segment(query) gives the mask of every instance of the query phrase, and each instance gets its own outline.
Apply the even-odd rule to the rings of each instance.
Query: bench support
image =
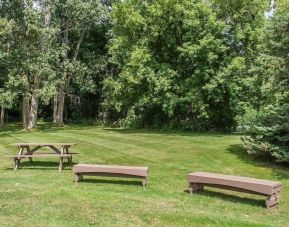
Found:
[[[200,184],[194,183],[190,183],[189,186],[189,191],[192,195],[192,193],[197,193],[203,191],[204,186]]]
[[[279,192],[277,192],[272,195],[267,197],[266,203],[266,207],[269,208],[273,207],[279,204],[279,199],[280,197]]]
[[[79,181],[83,179],[83,175],[79,174],[75,174],[75,182],[78,183]]]
[[[146,177],[142,179],[142,186],[145,187],[146,187],[147,183],[147,179],[148,181],[147,177]]]
[[[191,194],[196,193],[203,191],[204,186],[214,187],[224,189],[242,192],[259,195],[266,196],[267,196],[266,205],[267,209],[268,208],[274,207],[279,204],[280,195],[279,195],[281,188],[271,195],[268,195],[251,191],[243,189],[232,187],[224,185],[205,184],[196,183],[190,183],[189,186],[189,191]]]

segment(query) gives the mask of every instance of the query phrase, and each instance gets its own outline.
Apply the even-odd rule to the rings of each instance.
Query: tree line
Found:
[[[268,1],[264,0],[146,0],[142,1],[132,0],[117,1],[99,0],[0,0],[0,86],[1,126],[5,121],[5,114],[21,115],[24,128],[30,129],[35,128],[39,117],[50,120],[56,125],[62,126],[66,120],[89,118],[116,126],[137,127],[176,128],[206,131],[210,130],[227,131],[241,129],[251,136],[244,138],[245,147],[253,154],[265,154],[278,160],[288,160],[287,117],[288,102],[289,32],[289,2],[285,0]]]
[[[23,127],[30,129],[35,128],[39,112],[40,101],[44,105],[53,102],[53,123],[57,125],[63,125],[63,116],[66,96],[70,96],[76,99],[79,92],[94,92],[96,85],[93,79],[93,71],[95,66],[90,67],[96,59],[100,60],[103,55],[98,49],[98,46],[93,47],[95,30],[100,30],[102,26],[107,24],[109,20],[108,6],[100,1],[91,0],[87,1],[73,0],[62,1],[48,0],[43,1],[29,0],[4,0],[0,2],[1,6],[1,53],[1,99],[2,113],[4,108],[10,108],[13,104],[17,103],[21,108]]]

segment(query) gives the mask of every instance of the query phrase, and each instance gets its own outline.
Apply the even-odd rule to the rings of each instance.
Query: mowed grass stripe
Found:
[[[0,220],[1,226],[92,226],[243,226],[286,226],[289,221],[288,212],[289,208],[288,185],[289,174],[288,169],[251,160],[246,153],[240,146],[240,136],[190,133],[166,133],[144,130],[135,130],[111,129],[96,127],[82,127],[70,125],[63,128],[40,127],[36,131],[28,132],[11,127],[8,135],[4,130],[0,131],[0,150],[8,148],[8,144],[21,141],[32,142],[76,142],[78,145],[71,149],[80,152],[73,158],[77,162],[97,163],[106,164],[122,164],[141,165],[145,164],[149,166],[149,183],[146,191],[141,187],[139,181],[121,179],[88,177],[77,186],[72,182],[73,176],[70,166],[66,166],[65,170],[59,173],[57,169],[58,161],[54,160],[35,161],[35,165],[24,162],[25,166],[17,172],[7,168],[13,163],[10,159],[4,160],[0,167],[0,200]],[[276,180],[280,180],[285,187],[281,195],[281,203],[278,209],[267,210],[263,207],[264,198],[259,196],[227,191],[216,189],[207,189],[201,194],[190,196],[183,190],[187,189],[186,175],[189,171],[206,171],[227,173]],[[18,153],[17,147],[11,147],[11,153]]]

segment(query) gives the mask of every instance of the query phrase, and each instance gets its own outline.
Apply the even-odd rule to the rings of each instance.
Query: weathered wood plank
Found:
[[[279,182],[267,180],[252,178],[236,176],[220,174],[201,172],[197,172],[195,173],[190,173],[187,177],[189,185],[189,190],[191,193],[200,191],[204,186],[213,187],[243,192],[261,195],[268,196],[266,203],[267,208],[275,206],[279,201],[279,194],[282,189],[282,184]]]
[[[83,175],[95,176],[116,177],[137,178],[141,178],[143,187],[147,186],[148,172],[148,167],[144,167],[124,166],[100,165],[82,164],[78,164],[73,166],[73,171],[75,174],[75,178],[77,183],[80,179],[82,179]]]
[[[32,142],[30,143],[14,143],[9,145],[14,146],[51,146],[49,145],[56,146],[73,146],[78,144],[74,143],[36,143]]]

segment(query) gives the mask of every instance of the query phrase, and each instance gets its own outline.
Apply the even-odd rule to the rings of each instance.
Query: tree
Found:
[[[5,109],[7,108],[11,108],[15,94],[10,89],[9,90],[7,85],[8,77],[9,60],[10,54],[12,33],[14,25],[14,24],[13,20],[8,20],[5,18],[1,17],[2,16],[4,16],[4,12],[0,11],[0,43],[1,43],[0,48],[0,73],[1,71],[0,78],[0,127],[4,126],[5,118]]]
[[[260,110],[263,97],[260,95],[262,86],[261,86],[263,78],[258,71],[261,65],[266,67],[264,63],[264,47],[263,43],[264,35],[265,21],[264,12],[269,6],[269,1],[257,0],[238,0],[234,1],[224,0],[212,0],[212,6],[217,15],[218,19],[223,21],[226,26],[227,45],[228,45],[226,60],[228,61],[228,68],[226,71],[228,80],[231,86],[230,87],[233,101],[236,107],[236,115],[240,117],[246,114],[247,108],[254,109],[258,112]]]
[[[86,67],[86,65],[91,65],[86,53],[81,53],[81,48],[86,38],[92,34],[91,32],[97,29],[107,22],[108,18],[107,6],[100,1],[96,1],[88,0],[84,1],[74,0],[58,1],[46,0],[14,0],[10,1],[6,0],[2,0],[0,10],[6,21],[13,21],[14,25],[9,42],[10,48],[10,67],[5,66],[5,73],[6,77],[5,81],[5,92],[9,90],[13,90],[22,95],[22,103],[23,127],[30,129],[36,127],[39,104],[47,105],[54,97],[54,105],[53,122],[59,125],[63,124],[63,113],[65,97],[68,94],[71,98],[76,94],[86,92],[95,92],[94,80],[91,76],[96,74],[90,70],[94,67]],[[85,43],[87,51],[94,49],[88,46],[93,43]],[[3,81],[0,88],[4,87]],[[74,93],[76,87],[78,91]],[[85,62],[81,62],[82,58]]]
[[[289,2],[280,0],[276,2],[276,7],[272,18],[269,18],[269,26],[267,27],[266,40],[268,54],[268,58],[272,60],[268,64],[268,68],[263,68],[271,77],[265,77],[267,86],[266,94],[267,102],[262,109],[262,113],[249,129],[249,136],[243,138],[243,142],[249,153],[256,156],[269,157],[269,158],[279,162],[289,162],[289,151],[288,147],[289,143],[289,118],[288,114],[289,108],[289,97],[288,93],[289,79],[288,75],[289,67],[289,38]]]
[[[57,7],[59,16],[58,20],[61,25],[61,35],[59,38],[63,50],[61,63],[58,70],[57,94],[54,98],[53,107],[53,123],[57,125],[63,125],[63,114],[65,102],[65,96],[71,91],[70,87],[72,83],[77,83],[82,90],[93,91],[94,86],[89,70],[79,59],[81,48],[82,45],[90,31],[106,22],[107,24],[108,16],[107,7],[99,0],[67,0],[59,3]]]
[[[179,1],[169,0],[137,2],[133,0],[116,3],[113,8],[113,25],[110,49],[111,61],[115,67],[115,72],[105,82],[105,90],[107,97],[104,104],[108,112],[108,116],[114,120],[120,119],[142,127],[147,124],[159,126],[163,124],[178,127],[204,130],[208,129],[229,130],[236,126],[236,118],[240,101],[239,93],[244,86],[239,81],[244,75],[256,44],[256,40],[260,32],[262,8],[258,8],[262,1],[240,1],[232,6],[229,15],[225,15],[227,1],[216,1],[213,5],[205,1]],[[238,10],[242,10],[240,14],[236,16]],[[234,19],[229,23],[230,16]],[[250,6],[246,7],[247,2]]]
[[[57,27],[51,25],[51,18],[53,7],[51,0],[36,1],[32,0],[24,0],[20,1],[8,1],[10,5],[7,9],[9,13],[7,16],[15,21],[15,28],[13,31],[13,48],[11,48],[11,59],[13,59],[13,67],[10,68],[8,84],[22,94],[22,99],[23,127],[30,129],[37,127],[36,126],[39,102],[40,99],[48,101],[55,90],[53,81],[55,73],[54,74],[53,65],[57,65],[57,55],[56,50],[52,48],[54,39],[54,35],[57,31]]]

